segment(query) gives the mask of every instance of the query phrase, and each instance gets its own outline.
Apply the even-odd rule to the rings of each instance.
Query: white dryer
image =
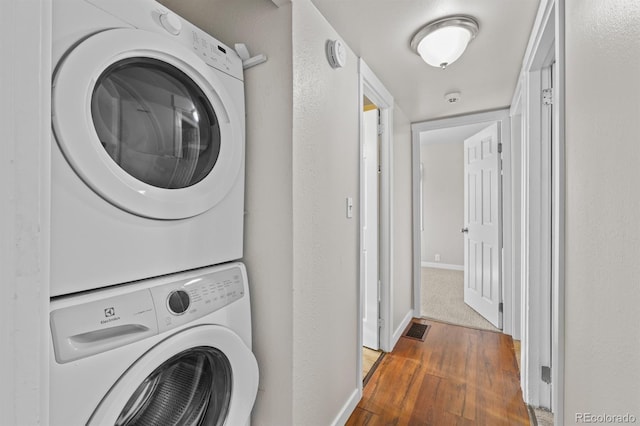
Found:
[[[245,268],[240,262],[221,265],[55,299],[51,304],[50,323],[53,348],[50,359],[50,425],[55,426],[82,425],[185,425],[246,425],[256,396],[258,381],[258,367],[251,350],[250,302]]]
[[[242,257],[244,184],[244,90],[242,61],[234,51],[153,0],[53,0],[53,58],[54,68],[52,98],[53,127],[51,213],[51,295],[58,296],[235,260]]]

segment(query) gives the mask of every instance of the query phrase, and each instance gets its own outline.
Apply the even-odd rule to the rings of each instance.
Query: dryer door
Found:
[[[257,361],[238,335],[223,326],[201,325],[179,332],[155,346],[136,362],[116,383],[101,402],[89,421],[89,425],[110,425],[121,426],[144,425],[194,425],[246,425],[256,396],[258,381]]]
[[[57,68],[53,85],[53,127],[56,139],[67,160],[83,181],[107,201],[133,214],[156,219],[180,219],[195,216],[215,206],[229,191],[238,178],[242,165],[244,143],[243,122],[216,71],[207,65],[192,51],[164,36],[135,29],[113,29],[93,35],[74,48]]]

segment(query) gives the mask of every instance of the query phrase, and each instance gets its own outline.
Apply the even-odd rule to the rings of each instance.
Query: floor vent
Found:
[[[413,321],[405,331],[402,337],[404,337],[422,341],[424,341],[426,337],[428,331],[430,327],[429,325],[414,322]]]

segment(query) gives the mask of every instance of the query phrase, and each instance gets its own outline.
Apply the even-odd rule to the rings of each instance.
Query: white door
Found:
[[[498,328],[502,328],[502,318],[500,310],[501,295],[500,268],[500,199],[500,155],[498,151],[499,141],[498,123],[495,123],[464,141],[465,179],[464,187],[465,205],[464,219],[465,223],[463,230],[465,234],[464,247],[465,251],[464,260],[464,302]]]
[[[378,266],[378,125],[378,109],[364,111],[364,140],[363,153],[364,187],[363,193],[364,197],[362,230],[363,234],[363,257],[365,292],[363,314],[363,345],[375,350],[379,349],[379,333],[378,318],[379,302],[378,283],[379,279]]]

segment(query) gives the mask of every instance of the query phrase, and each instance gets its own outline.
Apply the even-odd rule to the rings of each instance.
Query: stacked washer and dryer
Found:
[[[53,0],[53,118],[51,236],[51,290],[50,425],[247,425],[258,385],[258,367],[251,350],[251,318],[246,270],[241,262],[243,243],[244,161],[244,91],[242,61],[234,51],[153,0]]]

